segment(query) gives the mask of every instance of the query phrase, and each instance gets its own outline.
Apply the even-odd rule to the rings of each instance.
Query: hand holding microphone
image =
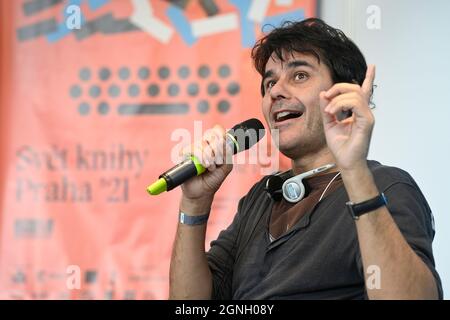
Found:
[[[183,192],[183,196],[190,199],[195,199],[203,197],[210,197],[214,195],[230,172],[232,171],[233,165],[231,160],[232,150],[231,145],[226,143],[226,133],[222,126],[217,125],[207,132],[206,132],[202,140],[182,150],[182,156],[197,159],[204,169],[204,172],[185,181],[181,186]]]
[[[250,119],[233,127],[230,131],[226,132],[222,127],[217,125],[206,133],[201,140],[182,150],[181,155],[189,158],[160,175],[158,180],[146,189],[152,195],[156,195],[162,192],[170,190],[182,184],[183,196],[190,199],[194,199],[213,196],[232,169],[231,155],[249,148],[258,142],[264,135],[264,128],[261,122],[256,119]]]

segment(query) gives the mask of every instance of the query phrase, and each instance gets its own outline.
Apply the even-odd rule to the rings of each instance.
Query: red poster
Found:
[[[146,187],[173,164],[171,155],[185,141],[179,137],[188,134],[193,138],[218,123],[226,128],[252,117],[263,119],[260,109],[259,76],[253,69],[250,57],[251,47],[264,25],[276,25],[289,18],[299,20],[315,15],[315,1],[231,1],[93,0],[54,1],[34,0],[11,1],[1,0],[1,87],[0,226],[0,299],[166,299],[168,295],[168,275],[171,249],[177,224],[179,188],[152,198],[146,192]],[[264,164],[248,162],[244,165],[237,165],[216,196],[208,228],[207,245],[232,221],[239,200],[262,175]],[[278,162],[269,165],[266,171],[284,165]]]

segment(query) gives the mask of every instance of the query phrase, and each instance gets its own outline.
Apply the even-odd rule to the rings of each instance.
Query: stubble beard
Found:
[[[305,139],[301,139],[297,145],[292,146],[288,146],[285,148],[276,143],[277,146],[281,153],[293,160],[312,155],[317,154],[327,146],[326,139],[324,132],[323,124],[321,119],[309,119],[306,124],[306,130],[307,134]]]

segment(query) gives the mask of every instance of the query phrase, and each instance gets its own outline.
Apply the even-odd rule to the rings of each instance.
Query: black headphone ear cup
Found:
[[[302,200],[305,196],[306,192],[306,189],[304,184],[303,181],[300,184],[301,194],[300,192],[299,199],[298,198],[297,202]]]
[[[282,187],[284,182],[288,179],[292,177],[292,172],[290,169],[289,171],[283,172],[279,172],[275,174],[268,177],[266,181],[265,187],[264,189],[268,196],[275,201],[281,201],[283,197]]]
[[[274,194],[271,195],[273,196],[271,196],[274,201],[281,201],[283,197],[281,190],[277,190]]]
[[[267,193],[270,198],[276,201],[280,201],[282,197],[281,187],[282,187],[283,182],[282,178],[278,175],[272,175],[267,179],[265,188],[264,189]]]
[[[307,181],[305,180],[306,181],[302,181],[303,183],[303,187],[304,185],[305,192],[303,196],[303,198],[306,198],[309,194],[311,192],[311,188]]]

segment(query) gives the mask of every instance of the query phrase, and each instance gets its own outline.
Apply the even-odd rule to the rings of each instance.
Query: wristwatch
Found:
[[[377,196],[376,197],[360,203],[356,203],[356,204],[350,201],[346,203],[348,209],[351,216],[354,220],[358,220],[360,216],[364,214],[375,210],[387,204],[387,199],[383,192]]]

